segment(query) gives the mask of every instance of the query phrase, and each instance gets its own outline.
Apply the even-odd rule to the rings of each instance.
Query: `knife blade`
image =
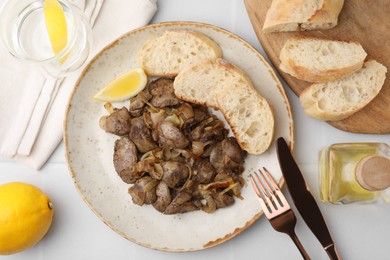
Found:
[[[284,138],[281,137],[277,139],[277,151],[279,163],[288,189],[295,205],[301,216],[307,225],[319,241],[331,259],[341,259],[333,241],[322,214],[314,198],[311,193],[297,164],[296,163]]]

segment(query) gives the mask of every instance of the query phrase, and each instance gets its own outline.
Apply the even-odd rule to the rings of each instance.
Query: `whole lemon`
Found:
[[[33,246],[41,240],[48,230],[51,224],[54,211],[50,198],[38,188],[30,184],[19,182],[11,182],[0,186],[0,255],[17,253]]]

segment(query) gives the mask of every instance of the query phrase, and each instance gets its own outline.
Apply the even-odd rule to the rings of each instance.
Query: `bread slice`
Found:
[[[139,66],[143,68],[147,75],[154,76],[175,76],[184,68],[200,60],[206,59],[214,59],[222,57],[222,51],[220,47],[216,42],[199,32],[191,30],[170,30],[172,31],[167,31],[161,36],[149,39],[137,53],[137,59]]]
[[[259,154],[264,152],[270,145],[273,137],[274,127],[274,119],[271,107],[265,99],[257,91],[253,86],[251,81],[240,68],[222,59],[215,60],[204,60],[180,72],[174,81],[175,94],[180,98],[190,102],[209,106],[221,110],[230,126],[241,148],[252,154]]]
[[[275,125],[273,111],[266,99],[260,95],[256,89],[251,85],[231,84],[217,93],[217,102],[220,109],[231,128],[233,133],[242,149],[251,154],[260,154],[266,151],[270,145],[273,138]]]
[[[217,59],[215,60],[203,60],[190,67],[181,71],[174,80],[174,87],[176,96],[183,100],[219,109],[216,98],[216,93],[227,86],[229,84],[236,84],[242,80],[242,84],[249,84],[250,81],[241,70],[237,68],[223,59]]]
[[[376,61],[372,60],[364,63],[363,67],[358,71],[339,80],[333,82],[313,84],[302,92],[299,98],[306,114],[319,119],[332,121],[345,119],[358,111],[367,105],[370,101],[374,99],[380,91],[384,83],[387,71],[386,67]]]
[[[329,40],[316,38],[294,37],[287,40],[280,53],[280,61],[281,59],[280,69],[299,79],[315,83],[333,81],[337,80],[346,75],[354,72],[360,69],[362,66],[367,54],[359,43],[353,42]]]
[[[344,0],[273,0],[271,6],[267,12],[263,28],[263,32],[276,32],[295,31],[306,30],[329,29],[335,27],[338,22],[338,17],[344,3]]]

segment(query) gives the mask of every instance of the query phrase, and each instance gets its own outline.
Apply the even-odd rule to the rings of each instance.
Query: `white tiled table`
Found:
[[[274,231],[264,216],[246,231],[226,243],[210,249],[187,253],[170,253],[157,251],[139,246],[128,241],[110,229],[90,210],[76,190],[69,174],[65,161],[63,144],[61,144],[42,170],[36,171],[3,158],[0,159],[0,183],[11,181],[22,181],[32,183],[42,188],[52,199],[56,208],[53,224],[47,235],[36,247],[15,255],[2,257],[0,259],[59,259],[165,259],[169,260],[182,259],[300,259],[300,255],[288,236]],[[340,206],[328,205],[318,202],[334,238],[344,259],[384,259],[390,259],[390,205],[372,206]],[[249,21],[243,1],[239,0],[159,0],[159,10],[151,23],[177,20],[205,22],[225,28],[245,39],[264,54]],[[317,154],[322,147],[339,142],[368,141],[390,143],[390,135],[360,135],[343,132],[333,128],[325,123],[310,118],[304,115],[297,98],[287,89],[288,95],[292,106],[295,125],[295,156],[315,197],[318,198],[317,179]],[[297,233],[312,259],[328,259],[319,243],[298,216]]]

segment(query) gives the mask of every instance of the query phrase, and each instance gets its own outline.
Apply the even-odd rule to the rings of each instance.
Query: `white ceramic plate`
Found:
[[[93,95],[119,75],[137,66],[135,54],[148,38],[160,35],[166,30],[177,29],[190,29],[200,31],[215,40],[223,50],[224,58],[243,69],[250,77],[255,86],[274,108],[276,125],[275,138],[282,136],[293,145],[293,123],[289,103],[281,83],[270,66],[256,49],[240,38],[229,32],[211,25],[186,22],[175,22],[151,25],[129,32],[102,50],[90,63],[78,81],[70,100],[66,115],[64,136],[67,161],[74,182],[82,197],[99,218],[114,230],[127,239],[143,246],[166,251],[193,251],[215,246],[239,234],[261,216],[262,212],[248,179],[248,174],[265,165],[276,178],[281,181],[281,177],[274,141],[267,152],[259,156],[250,155],[246,158],[244,177],[248,184],[242,190],[243,200],[236,199],[234,205],[211,214],[200,211],[176,215],[163,215],[151,206],[135,206],[127,192],[129,186],[120,179],[114,169],[112,161],[114,142],[117,137],[106,133],[99,128],[98,123],[101,116],[107,114],[103,107],[103,103],[92,99]]]

